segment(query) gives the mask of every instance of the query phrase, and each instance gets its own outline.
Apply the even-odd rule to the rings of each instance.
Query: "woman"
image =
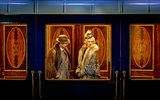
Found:
[[[100,68],[98,62],[98,52],[99,48],[97,44],[95,43],[95,39],[91,33],[91,32],[92,31],[88,30],[85,35],[85,44],[80,48],[78,58],[78,66],[76,70],[76,74],[82,79],[96,79],[100,77]]]

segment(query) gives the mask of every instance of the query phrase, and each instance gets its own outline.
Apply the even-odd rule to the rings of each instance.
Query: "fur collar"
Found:
[[[88,65],[89,62],[93,54],[97,51],[98,51],[99,48],[97,44],[92,44],[88,49],[85,44],[84,44],[80,50],[79,49],[78,63],[80,67],[82,67]],[[86,50],[86,51],[85,52],[85,50]],[[82,59],[82,57],[83,57],[83,58]]]

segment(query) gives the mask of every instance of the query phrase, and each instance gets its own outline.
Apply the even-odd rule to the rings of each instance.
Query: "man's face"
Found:
[[[67,47],[68,43],[67,42],[65,43],[60,43],[60,47],[64,48]]]

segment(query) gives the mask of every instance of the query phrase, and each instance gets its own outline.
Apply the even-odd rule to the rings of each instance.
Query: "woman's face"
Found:
[[[87,38],[86,43],[87,47],[90,47],[94,42],[92,38],[88,39]]]

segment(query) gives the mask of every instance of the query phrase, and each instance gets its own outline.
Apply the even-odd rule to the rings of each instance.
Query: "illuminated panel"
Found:
[[[120,11],[120,2],[117,1],[119,0],[102,0],[104,1],[99,0],[95,0],[94,3],[93,12],[97,14],[100,13],[100,14],[111,13],[119,13]]]
[[[124,0],[123,4],[123,8],[122,8],[124,13],[131,13],[132,14],[133,13],[138,14],[138,13],[142,14],[143,13],[147,13],[148,11],[148,2],[145,0]]]
[[[31,14],[35,13],[44,14],[64,14],[68,13],[79,14],[84,14],[88,13],[97,14],[109,14],[116,13],[121,14],[119,13],[132,14],[153,13],[160,13],[160,1],[158,0],[78,0],[80,1],[76,0],[0,0],[0,13],[5,14],[3,13],[14,14]]]
[[[149,0],[150,8],[150,12],[153,13],[160,13],[160,0]]]
[[[5,13],[7,13],[7,0],[0,0],[0,14]]]
[[[69,1],[67,2],[66,2],[65,6],[64,10],[65,8],[65,13],[76,13],[74,14],[78,13],[76,14],[85,13],[92,13],[93,2],[89,1],[84,1],[86,2],[82,1],[84,2],[80,1],[73,1],[75,2],[71,1],[72,2]]]
[[[64,11],[64,1],[62,0],[39,0],[38,3],[38,13],[43,14],[52,13],[56,13],[54,14],[59,13],[63,13]]]
[[[35,10],[34,5],[36,7],[34,4],[35,1],[33,0],[9,0],[9,4],[8,2],[9,6],[9,10],[8,8],[9,13],[16,14],[33,14],[34,12],[34,8]]]
[[[130,27],[130,59],[130,74],[131,79],[154,79],[154,72],[155,68],[154,63],[154,25],[152,24],[132,24]]]

